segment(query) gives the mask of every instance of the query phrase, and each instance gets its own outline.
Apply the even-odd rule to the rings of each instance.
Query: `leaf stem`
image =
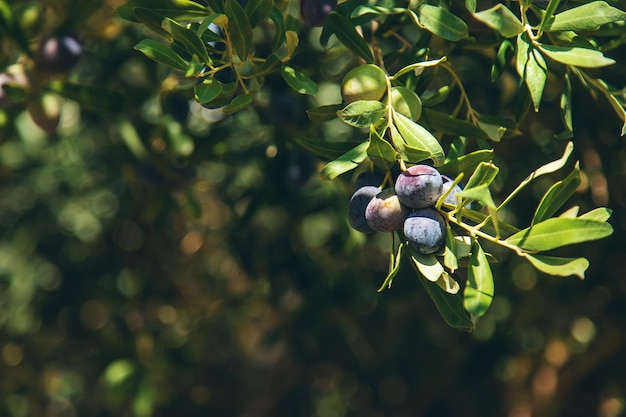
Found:
[[[497,237],[492,236],[478,229],[474,226],[469,225],[457,219],[452,213],[448,213],[444,212],[450,222],[452,222],[458,226],[465,230],[473,237],[479,237],[488,241],[499,245],[515,252],[519,256],[524,256],[526,252],[518,246],[511,244]]]

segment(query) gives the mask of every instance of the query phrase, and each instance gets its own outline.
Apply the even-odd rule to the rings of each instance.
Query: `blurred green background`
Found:
[[[500,262],[494,267],[497,298],[472,335],[448,328],[409,267],[403,267],[391,290],[376,292],[387,272],[388,237],[367,237],[349,229],[345,213],[355,173],[330,183],[317,180],[322,162],[294,145],[292,138],[301,134],[360,139],[363,134],[337,122],[311,127],[304,111],[311,106],[338,102],[340,77],[355,61],[353,56],[323,54],[316,40],[320,32],[304,28],[294,65],[306,69],[322,88],[316,99],[291,93],[280,78],[269,76],[253,107],[231,116],[196,105],[190,90],[179,89],[169,72],[131,48],[148,34],[142,27],[118,19],[113,11],[123,0],[94,1],[47,0],[8,2],[33,49],[52,33],[77,35],[85,51],[70,73],[52,75],[37,69],[12,40],[0,33],[0,69],[26,72],[30,83],[28,98],[0,109],[0,415],[14,417],[41,416],[236,416],[397,417],[420,416],[586,416],[615,417],[626,414],[626,238],[626,143],[619,135],[621,123],[607,103],[574,85],[575,154],[581,161],[583,184],[571,202],[584,212],[598,206],[612,207],[615,232],[610,239],[560,250],[563,255],[587,257],[592,262],[585,281],[543,276],[527,264],[493,248]],[[494,145],[501,172],[494,195],[503,197],[535,168],[561,155],[564,144],[551,136],[560,130],[558,80],[549,80],[541,113],[527,116],[520,136]],[[457,49],[451,57],[477,107],[492,112],[511,104],[515,75],[511,68],[495,86],[488,82],[491,60],[474,51]],[[512,205],[506,219],[526,225],[543,193],[562,173],[539,182]],[[604,79],[621,87],[626,69],[626,50],[622,45],[609,53],[619,64],[601,71]]]

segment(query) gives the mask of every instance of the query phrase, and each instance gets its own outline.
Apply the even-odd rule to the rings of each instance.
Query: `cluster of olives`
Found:
[[[449,178],[440,174],[437,169],[427,165],[419,164],[402,171],[396,178],[394,186],[382,189],[378,188],[384,179],[378,174],[369,172],[360,174],[355,183],[355,190],[349,202],[349,223],[355,230],[365,233],[402,231],[410,245],[420,254],[431,254],[441,249],[445,241],[446,225],[444,217],[433,207],[439,198],[453,183]],[[456,186],[444,200],[453,205],[455,201],[454,193],[461,191],[460,187]]]

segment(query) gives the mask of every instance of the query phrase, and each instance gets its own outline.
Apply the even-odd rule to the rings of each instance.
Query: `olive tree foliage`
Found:
[[[575,143],[565,141],[574,137],[572,91],[579,87],[614,111],[616,124],[622,121],[622,135],[626,134],[626,113],[623,92],[601,79],[602,68],[615,64],[610,51],[623,43],[625,12],[603,1],[538,3],[527,0],[489,4],[473,0],[444,2],[426,1],[383,1],[348,0],[339,4],[303,0],[299,8],[291,2],[264,0],[210,0],[205,3],[181,0],[131,0],[117,10],[122,17],[148,27],[156,36],[138,42],[134,48],[153,60],[172,68],[179,89],[187,90],[204,107],[220,109],[226,116],[255,105],[267,75],[280,74],[284,83],[299,94],[317,96],[324,78],[294,61],[303,33],[313,34],[326,54],[352,56],[343,73],[361,65],[376,66],[383,73],[382,96],[367,97],[367,91],[354,91],[359,97],[344,98],[306,110],[313,124],[323,124],[338,119],[357,130],[359,140],[330,140],[322,134],[303,134],[291,139],[328,162],[320,171],[322,179],[333,180],[353,170],[378,172],[384,175],[380,188],[393,186],[394,172],[419,163],[432,165],[462,187],[453,205],[445,192],[434,205],[446,222],[445,246],[438,252],[424,255],[415,251],[400,231],[391,234],[389,273],[379,289],[390,288],[401,264],[410,264],[449,326],[471,331],[477,318],[485,314],[494,296],[494,279],[490,263],[496,261],[484,245],[497,245],[523,258],[542,273],[583,278],[590,263],[583,257],[559,257],[549,253],[556,248],[607,237],[613,230],[608,221],[612,210],[600,207],[581,214],[578,207],[564,207],[581,182],[579,163],[571,160]],[[548,76],[559,78],[562,130],[553,133],[563,156],[549,163],[529,169],[528,176],[501,201],[495,202],[489,187],[498,175],[498,143],[504,140],[524,140],[520,125],[531,111],[541,115],[542,97]],[[496,84],[504,72],[513,71],[517,75],[516,98],[493,113],[474,104],[477,99],[462,84],[463,54],[483,53],[491,63],[491,73],[481,75]],[[502,213],[535,179],[565,169],[569,171],[547,190],[535,209],[530,224],[512,224],[502,219]],[[392,90],[402,87],[405,94],[398,100],[392,100]],[[467,280],[457,277],[458,270],[466,271]],[[308,25],[322,26],[308,33]]]

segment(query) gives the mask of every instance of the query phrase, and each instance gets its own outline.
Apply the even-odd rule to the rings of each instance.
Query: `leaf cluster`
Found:
[[[512,251],[540,271],[549,275],[583,277],[588,265],[586,258],[559,258],[543,252],[611,235],[610,209],[600,208],[580,216],[576,207],[557,214],[581,184],[578,161],[567,176],[549,187],[536,208],[531,223],[522,229],[499,218],[505,206],[536,178],[563,169],[570,159],[574,144],[568,143],[561,158],[535,170],[497,205],[489,189],[500,171],[494,161],[494,144],[521,134],[519,125],[531,107],[539,111],[549,71],[562,80],[560,107],[564,129],[555,138],[572,138],[572,79],[576,77],[591,94],[604,96],[622,120],[626,120],[625,104],[617,90],[587,71],[616,63],[605,54],[622,42],[624,37],[603,42],[593,38],[605,29],[622,26],[626,13],[600,0],[559,11],[560,0],[551,0],[544,9],[527,0],[520,1],[518,10],[501,3],[481,11],[474,0],[467,0],[463,8],[444,3],[394,1],[376,5],[359,0],[347,0],[328,14],[319,36],[320,46],[348,51],[362,63],[377,65],[386,72],[386,94],[380,101],[368,100],[319,106],[308,111],[311,121],[318,124],[337,119],[364,133],[365,139],[357,142],[300,136],[293,139],[302,147],[328,161],[320,172],[321,178],[330,180],[363,166],[386,173],[385,183],[393,187],[393,170],[417,163],[429,163],[465,187],[453,205],[440,198],[436,207],[448,221],[447,241],[440,254],[424,256],[411,251],[401,233],[392,247],[389,273],[381,289],[390,286],[400,267],[400,259],[407,256],[445,320],[454,327],[472,329],[474,319],[485,314],[494,296],[494,279],[490,264],[496,260],[484,247],[487,242]],[[165,40],[144,39],[134,47],[144,55],[175,70],[180,77],[180,88],[191,88],[198,103],[230,114],[251,106],[267,75],[277,73],[298,94],[317,95],[318,83],[290,64],[297,50],[303,25],[287,5],[267,0],[252,0],[243,6],[235,0],[210,0],[206,6],[187,0],[160,0],[157,4],[143,0],[131,0],[117,10],[122,17],[142,24]],[[450,57],[454,48],[493,50],[491,81],[496,81],[510,66],[518,74],[520,86],[518,103],[512,115],[488,114],[475,108]],[[402,87],[414,92],[421,108],[418,117],[404,111],[390,99],[393,87]],[[270,48],[258,56],[255,39],[262,34],[270,39]],[[459,268],[467,268],[467,282],[460,282],[454,275]],[[439,38],[444,46],[435,53],[431,45]],[[229,70],[233,79],[223,80],[217,75]],[[483,27],[478,32],[470,26],[476,22]]]

